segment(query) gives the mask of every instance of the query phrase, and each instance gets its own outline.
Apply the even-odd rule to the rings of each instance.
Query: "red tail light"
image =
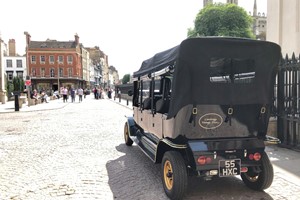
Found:
[[[199,156],[199,159],[198,157],[197,162],[201,165],[203,165],[211,163],[212,159],[212,158],[205,156]]]
[[[251,160],[259,161],[261,158],[261,154],[257,152],[258,153],[250,154],[249,154],[248,158]]]
[[[253,159],[254,155],[253,154],[249,154],[249,156],[248,156],[250,160],[253,160],[254,158]]]
[[[257,161],[261,159],[261,154],[259,153],[255,153],[254,156],[253,156],[255,161]]]

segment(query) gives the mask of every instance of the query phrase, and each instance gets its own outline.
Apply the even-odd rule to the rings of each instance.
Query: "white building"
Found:
[[[7,80],[10,81],[14,80],[13,79],[13,77],[18,77],[24,80],[26,80],[27,71],[26,68],[26,56],[4,56],[2,61],[2,65],[7,76]]]
[[[4,62],[3,59],[5,55],[7,55],[8,50],[7,46],[1,38],[0,36],[0,102],[1,100],[2,104],[5,104],[7,100],[6,91],[7,93],[5,86],[5,81],[6,77],[5,76],[5,72],[3,62]]]
[[[267,2],[268,8],[267,6],[268,19],[267,36],[267,40],[274,42],[280,45],[282,49],[283,56],[287,55],[291,56],[294,51],[297,56],[300,52],[300,0],[268,0]]]

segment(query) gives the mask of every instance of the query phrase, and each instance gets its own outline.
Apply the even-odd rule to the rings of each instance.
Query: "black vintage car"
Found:
[[[133,107],[133,117],[127,117],[124,130],[125,144],[130,146],[135,142],[148,157],[155,163],[161,163],[162,182],[165,192],[170,199],[182,199],[186,191],[189,176],[196,176],[209,180],[213,177],[223,177],[239,175],[247,186],[255,190],[263,190],[269,187],[273,180],[273,168],[265,151],[265,142],[273,94],[273,88],[281,54],[279,45],[269,42],[238,38],[210,37],[185,39],[181,44],[165,51],[156,54],[151,58],[144,61],[140,69],[133,74],[134,79],[133,90],[128,93],[132,95]]]

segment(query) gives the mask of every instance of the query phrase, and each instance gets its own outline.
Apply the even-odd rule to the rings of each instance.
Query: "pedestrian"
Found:
[[[84,92],[84,98],[86,98],[87,93],[87,89],[85,88],[83,92]]]
[[[70,93],[71,97],[71,101],[72,103],[75,102],[75,97],[76,93],[74,88],[71,88]]]
[[[78,89],[78,93],[77,91],[79,98],[79,102],[82,102],[83,90],[81,87]]]
[[[39,96],[38,98],[38,94],[36,88],[35,90],[34,88],[33,93],[31,98],[34,99],[35,105],[37,104]]]
[[[68,90],[65,86],[63,90],[62,89],[63,97],[63,102],[67,102],[68,96]]]
[[[108,90],[108,97],[110,100],[112,96],[112,92],[110,88]]]
[[[42,91],[41,94],[41,102],[43,103],[44,102],[49,103],[47,99],[48,97],[47,93],[44,91]]]
[[[95,87],[93,91],[94,93],[94,98],[97,99],[98,99],[98,91],[96,87]]]
[[[58,90],[54,91],[53,96],[57,99],[61,98],[60,97],[58,91],[56,91]]]
[[[101,99],[101,93],[102,91],[100,87],[99,89],[98,87],[97,92],[98,99]]]

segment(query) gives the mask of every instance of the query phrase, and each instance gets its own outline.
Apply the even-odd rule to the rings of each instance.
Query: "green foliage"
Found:
[[[7,84],[7,89],[8,93],[10,93],[14,91],[14,87],[13,83],[9,82]]]
[[[225,4],[219,3],[217,4],[211,4],[202,9],[197,15],[194,23],[195,27],[188,30],[188,37],[194,37],[198,35],[201,36],[226,36],[235,37],[252,38],[256,38],[252,32],[251,27],[253,23],[252,17],[242,8],[234,4]]]
[[[125,74],[122,79],[122,84],[126,84],[127,83],[130,81],[130,74]]]
[[[24,87],[24,80],[18,77],[14,77],[13,80],[13,84],[12,82],[13,86],[13,90],[16,91],[23,91]]]

